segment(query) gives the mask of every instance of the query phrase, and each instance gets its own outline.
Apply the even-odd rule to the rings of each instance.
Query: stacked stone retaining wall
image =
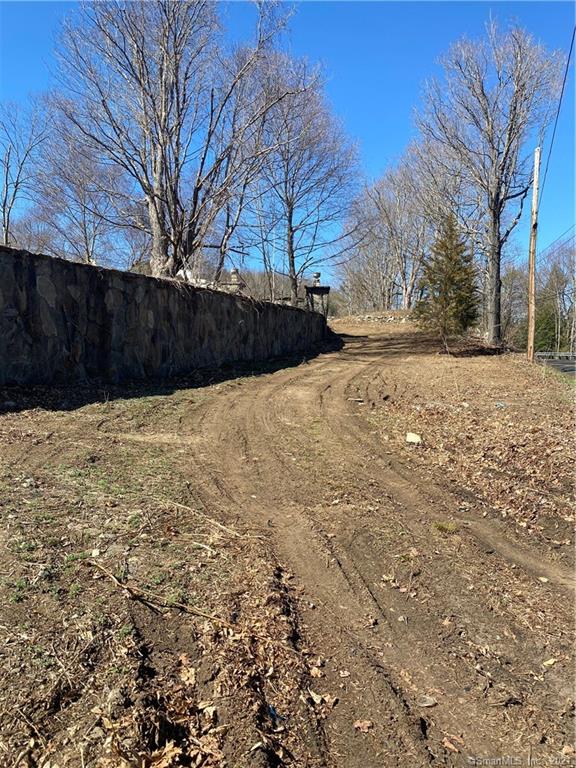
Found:
[[[175,280],[159,279],[71,262],[61,259],[0,247],[0,385],[59,384],[76,381],[103,381],[114,382],[185,375],[197,369],[310,352],[328,334],[325,319],[317,313],[191,286]]]

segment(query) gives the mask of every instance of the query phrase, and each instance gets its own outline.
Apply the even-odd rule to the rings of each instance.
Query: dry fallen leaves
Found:
[[[387,401],[381,425],[383,431],[393,426],[401,442],[409,429],[414,435],[427,435],[419,450],[410,452],[411,460],[428,464],[476,495],[478,499],[533,534],[543,530],[540,520],[548,517],[569,522],[573,520],[570,483],[565,480],[573,474],[574,446],[566,437],[572,431],[573,409],[566,406],[562,384],[549,381],[544,385],[535,379],[537,373],[518,366],[516,361],[506,358],[481,360],[484,375],[492,382],[490,389],[478,382],[479,363],[472,369],[464,359],[459,360],[455,372],[461,386],[470,392],[464,402],[458,389],[447,388],[444,374],[426,377],[425,389],[420,390],[408,368],[399,375],[398,386],[409,386],[412,395]],[[500,400],[495,408],[494,387],[506,392],[506,409]],[[514,395],[509,391],[514,380]],[[526,399],[526,391],[530,391],[530,400]],[[539,423],[534,423],[535,413]]]
[[[449,750],[458,753],[459,749],[446,737],[445,736],[442,742],[443,746]]]
[[[190,659],[187,654],[181,654],[179,657],[179,661],[181,666],[179,673],[180,679],[187,685],[193,686],[196,682],[196,669],[191,666]]]
[[[336,705],[338,702],[338,698],[330,695],[331,694],[325,694],[323,698],[325,704],[328,709],[333,709]]]
[[[423,707],[428,708],[436,706],[438,702],[435,698],[427,695],[423,695],[418,698],[417,704],[419,707]]]
[[[151,760],[150,764],[151,768],[172,768],[175,764],[174,760],[182,755],[182,749],[172,741],[170,741],[162,748],[152,753],[150,760]]]
[[[311,676],[316,678],[320,678],[324,676],[324,673],[317,667],[312,667],[310,671]]]
[[[370,720],[356,720],[353,725],[354,728],[360,732],[367,733],[373,726],[373,722]]]
[[[317,693],[310,688],[309,687],[308,691],[313,701],[316,705],[321,705],[323,701],[323,696]]]

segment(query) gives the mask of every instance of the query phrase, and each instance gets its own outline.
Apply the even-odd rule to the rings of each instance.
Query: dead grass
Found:
[[[433,528],[437,531],[443,534],[450,535],[457,533],[460,529],[460,526],[456,523],[452,522],[436,521],[433,524]]]
[[[370,417],[386,439],[401,450],[407,462],[424,469],[439,482],[452,485],[468,496],[465,506],[480,506],[482,514],[510,520],[517,528],[568,557],[572,548],[574,513],[572,494],[573,471],[576,455],[572,438],[574,421],[573,384],[567,377],[550,376],[539,366],[530,366],[520,354],[453,358],[431,354],[410,357],[402,367],[394,367],[385,373],[386,384],[395,394],[372,410]],[[405,449],[404,436],[410,430],[422,436],[422,450],[416,452]]]
[[[306,666],[295,651],[294,630],[289,621],[289,590],[260,545],[239,535],[227,521],[215,519],[189,492],[185,450],[153,440],[158,425],[177,434],[183,411],[189,419],[197,405],[219,392],[218,385],[202,393],[182,389],[171,395],[109,400],[66,412],[31,409],[0,416],[2,530],[0,642],[9,650],[0,657],[0,673],[4,682],[0,695],[0,722],[4,738],[0,746],[0,765],[59,766],[216,765],[226,757],[236,765],[248,764],[251,747],[281,756],[295,738],[278,731],[267,710],[269,695],[278,711],[294,711],[300,678]],[[152,436],[148,442],[123,439],[142,431]]]

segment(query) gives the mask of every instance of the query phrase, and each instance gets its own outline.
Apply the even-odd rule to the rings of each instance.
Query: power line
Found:
[[[557,243],[563,239],[569,233],[576,227],[576,223],[571,226],[567,230],[557,237],[551,242],[547,244],[544,248],[540,249],[538,252],[537,258],[541,257]]]
[[[538,260],[557,243],[564,239],[569,240],[565,237],[576,228],[576,224],[573,224],[567,229],[544,247],[537,250],[536,260]],[[523,262],[525,257],[522,251],[508,255],[507,258],[509,264],[516,265]]]
[[[541,203],[545,186],[550,160],[556,132],[560,112],[566,83],[569,70],[570,63],[576,32],[576,25],[573,29],[570,47],[562,84],[554,125],[551,141],[547,158],[543,181],[540,196],[540,203]]]

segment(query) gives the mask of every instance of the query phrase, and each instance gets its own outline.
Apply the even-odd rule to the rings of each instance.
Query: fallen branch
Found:
[[[182,603],[167,600],[163,597],[140,587],[134,586],[121,581],[104,566],[92,560],[86,560],[84,563],[96,568],[106,575],[115,585],[128,593],[130,597],[148,604],[152,603],[165,608],[175,608],[189,614],[204,618],[208,620],[238,632],[238,627],[218,617],[201,610],[193,606],[189,606]]]
[[[193,513],[206,520],[206,521],[233,536],[240,538],[243,536],[236,531],[214,520],[198,510],[178,502],[166,499],[156,498],[158,503],[179,508]]]
[[[20,708],[16,708],[17,717],[23,721],[28,726],[41,742],[43,747],[45,748],[47,744],[46,740],[40,732],[36,726]]]
[[[214,555],[221,554],[211,547],[207,545],[197,541],[187,534],[178,533],[177,535],[179,539],[183,539],[196,547],[201,548],[209,552]]]
[[[118,587],[128,593],[130,597],[154,608],[158,606],[166,608],[176,608],[186,613],[201,617],[234,631],[237,635],[242,634],[242,628],[237,625],[232,624],[218,617],[191,606],[186,605],[178,602],[168,601],[161,596],[139,587],[133,586],[121,581],[112,573],[102,565],[92,560],[86,560],[82,563],[99,569],[104,574]],[[244,630],[248,636],[267,642],[270,638],[264,636],[252,631],[248,631]],[[300,655],[298,650],[282,643],[282,647],[294,654]]]

